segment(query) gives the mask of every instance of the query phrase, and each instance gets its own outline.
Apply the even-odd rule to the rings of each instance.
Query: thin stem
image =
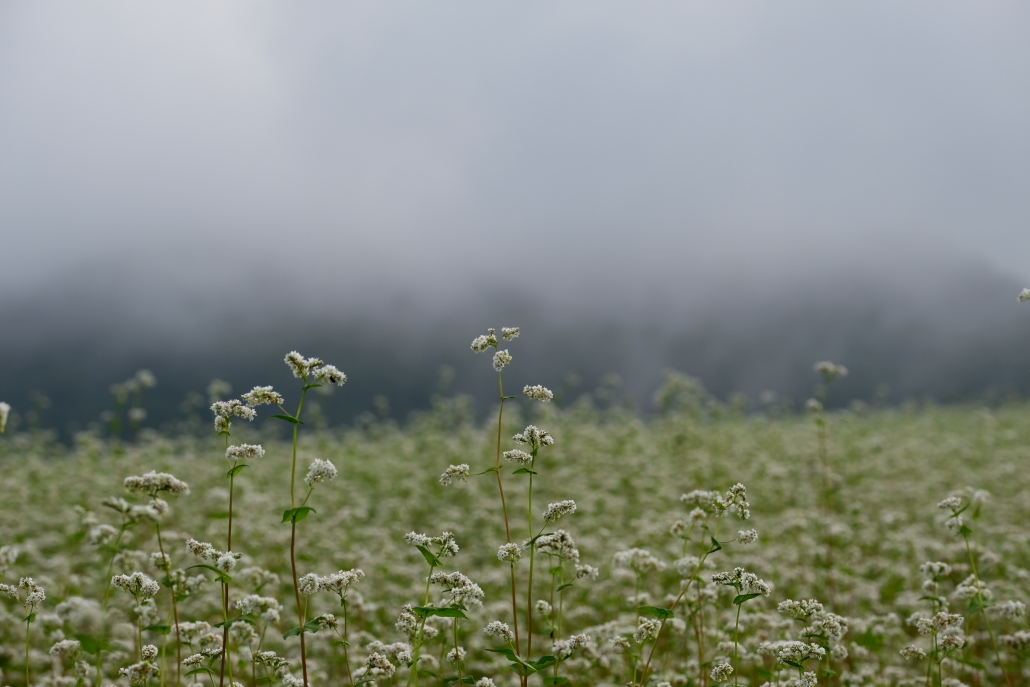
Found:
[[[31,621],[27,619],[26,622],[25,647],[25,681],[26,687],[30,687],[30,671],[29,662],[30,640],[30,633]]]
[[[353,679],[349,658],[349,643],[348,620],[348,605],[345,599],[341,599],[344,612],[344,631],[343,633],[345,665],[347,672],[349,682],[353,685],[354,680]]]
[[[308,678],[306,658],[305,632],[303,632],[304,622],[304,612],[300,597],[297,574],[295,554],[296,532],[296,521],[291,524],[291,534],[290,557],[292,577],[299,622],[300,631],[301,653],[303,680],[305,687],[308,685]]]
[[[738,656],[739,621],[742,603],[737,605],[737,607],[734,630],[734,653],[733,657],[734,679],[734,685],[739,685]]]
[[[1010,677],[1003,664],[993,631],[986,615],[979,576],[975,560],[971,550],[968,534],[963,533],[963,537],[973,573],[977,582],[976,589],[979,609],[990,638],[993,649],[995,653],[996,659],[1006,681],[1006,684],[1012,687],[1012,682]]]
[[[461,665],[462,665],[461,654],[458,643],[457,625],[458,621],[456,616],[453,620],[453,635],[455,651],[455,664],[458,674],[458,685],[462,684],[463,676]]]
[[[527,656],[532,657],[533,627],[533,583],[535,564],[535,542],[530,544],[529,569],[526,600],[527,612]],[[532,508],[533,488],[533,476],[532,471],[529,476],[529,482],[527,516],[528,539],[533,539],[533,512]],[[535,465],[535,451],[534,456],[530,463],[530,471]]]

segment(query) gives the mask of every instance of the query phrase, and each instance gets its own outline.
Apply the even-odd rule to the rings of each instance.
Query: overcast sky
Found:
[[[679,2],[247,2],[7,2],[0,4],[0,292],[24,296],[69,275],[101,275],[140,289],[141,280],[176,293],[188,285],[216,297],[229,283],[258,282],[328,294],[353,306],[376,295],[410,288],[425,298],[519,286],[571,301],[594,294],[633,293],[642,298],[698,297],[722,282],[770,284],[818,269],[894,269],[914,255],[951,253],[1030,281],[1030,4],[1019,2]]]

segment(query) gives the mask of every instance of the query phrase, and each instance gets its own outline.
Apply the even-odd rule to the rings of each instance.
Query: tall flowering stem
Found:
[[[243,397],[252,405],[265,404],[276,404],[283,413],[271,416],[292,424],[291,472],[290,477],[290,509],[285,511],[282,522],[291,522],[290,563],[299,627],[303,681],[304,687],[309,684],[308,679],[305,632],[305,609],[301,601],[296,562],[296,543],[297,523],[315,510],[305,505],[316,483],[336,478],[337,470],[329,461],[317,460],[313,462],[305,479],[310,488],[301,506],[296,505],[297,454],[301,417],[307,392],[324,385],[342,386],[347,380],[346,375],[335,366],[326,364],[319,358],[305,358],[296,351],[292,351],[283,358],[294,376],[302,381],[301,395],[295,413],[291,415],[283,408],[284,399],[270,387],[256,387]]]

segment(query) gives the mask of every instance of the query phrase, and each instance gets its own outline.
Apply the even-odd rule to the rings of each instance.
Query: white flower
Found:
[[[322,459],[316,459],[310,464],[308,472],[304,480],[309,486],[324,482],[334,480],[337,476],[338,472],[334,465],[330,461]]]
[[[11,407],[8,403],[4,402],[0,402],[0,433],[5,432],[8,419],[10,413]]]
[[[656,638],[661,626],[660,620],[648,618],[641,618],[639,622],[638,626],[633,635],[634,640],[639,644]]]
[[[546,431],[540,429],[532,425],[528,425],[522,433],[515,434],[512,438],[515,442],[528,445],[533,452],[537,451],[543,446],[553,445],[554,441],[553,437]]]
[[[732,665],[725,663],[714,665],[710,673],[711,679],[715,682],[719,682],[726,681],[734,671]]]
[[[259,405],[279,405],[283,403],[284,399],[279,393],[275,392],[272,386],[255,386],[250,392],[243,394],[241,398],[251,407],[255,407]]]
[[[521,559],[522,555],[521,548],[518,544],[512,543],[507,543],[500,546],[497,553],[498,560],[514,563]]]
[[[491,621],[483,630],[484,634],[492,637],[496,636],[507,641],[514,641],[514,634],[508,624],[498,621]]]
[[[296,351],[292,351],[285,356],[284,360],[291,370],[296,378],[305,379],[310,372],[315,368],[323,364],[322,360],[315,358],[306,359]]]
[[[543,515],[546,522],[554,522],[564,515],[574,513],[577,508],[575,501],[571,500],[565,500],[558,502],[549,504]]]
[[[528,385],[524,387],[524,394],[532,400],[547,402],[553,400],[553,393],[548,389],[540,385],[528,386]]]
[[[517,327],[502,327],[501,331],[503,339],[507,341],[510,341],[518,337],[520,333],[520,329]]]
[[[451,465],[441,475],[439,479],[439,483],[444,486],[450,486],[455,478],[467,483],[467,479],[470,475],[470,466],[467,464],[460,465]]]
[[[737,540],[739,544],[745,545],[753,543],[758,540],[758,532],[754,529],[743,531],[738,531],[738,535]]]
[[[848,371],[845,366],[832,363],[828,361],[819,361],[814,366],[814,370],[821,375],[826,382],[839,378],[847,376]]]
[[[1030,288],[1023,288],[1018,297],[1019,302],[1023,302],[1030,301]]]
[[[500,350],[495,353],[493,359],[493,366],[496,372],[500,372],[506,366],[512,362],[512,357],[506,348],[505,350]]]
[[[313,378],[319,382],[326,384],[333,384],[340,386],[345,384],[347,380],[346,374],[345,374],[333,365],[324,365],[313,370],[312,373]]]
[[[529,463],[532,459],[531,455],[518,449],[512,449],[503,453],[503,457],[510,462],[516,462],[522,465]]]
[[[238,446],[229,446],[225,452],[225,458],[234,462],[247,459],[260,458],[266,453],[261,445],[256,445],[242,444]]]
[[[141,476],[129,476],[123,482],[124,488],[131,493],[139,493],[154,496],[159,492],[166,492],[178,495],[188,495],[190,492],[187,484],[168,473],[158,473],[153,470]]]

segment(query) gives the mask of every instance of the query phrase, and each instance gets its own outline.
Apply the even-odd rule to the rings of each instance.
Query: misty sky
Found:
[[[6,2],[0,5],[0,293],[22,297],[72,275],[102,274],[117,284],[228,297],[241,282],[296,289],[352,307],[376,295],[410,288],[426,299],[519,286],[569,302],[593,294],[634,294],[641,299],[704,298],[706,290],[731,281],[755,287],[841,266],[890,272],[925,254],[967,257],[1030,281],[1030,4],[1014,2],[517,2],[248,2]]]

